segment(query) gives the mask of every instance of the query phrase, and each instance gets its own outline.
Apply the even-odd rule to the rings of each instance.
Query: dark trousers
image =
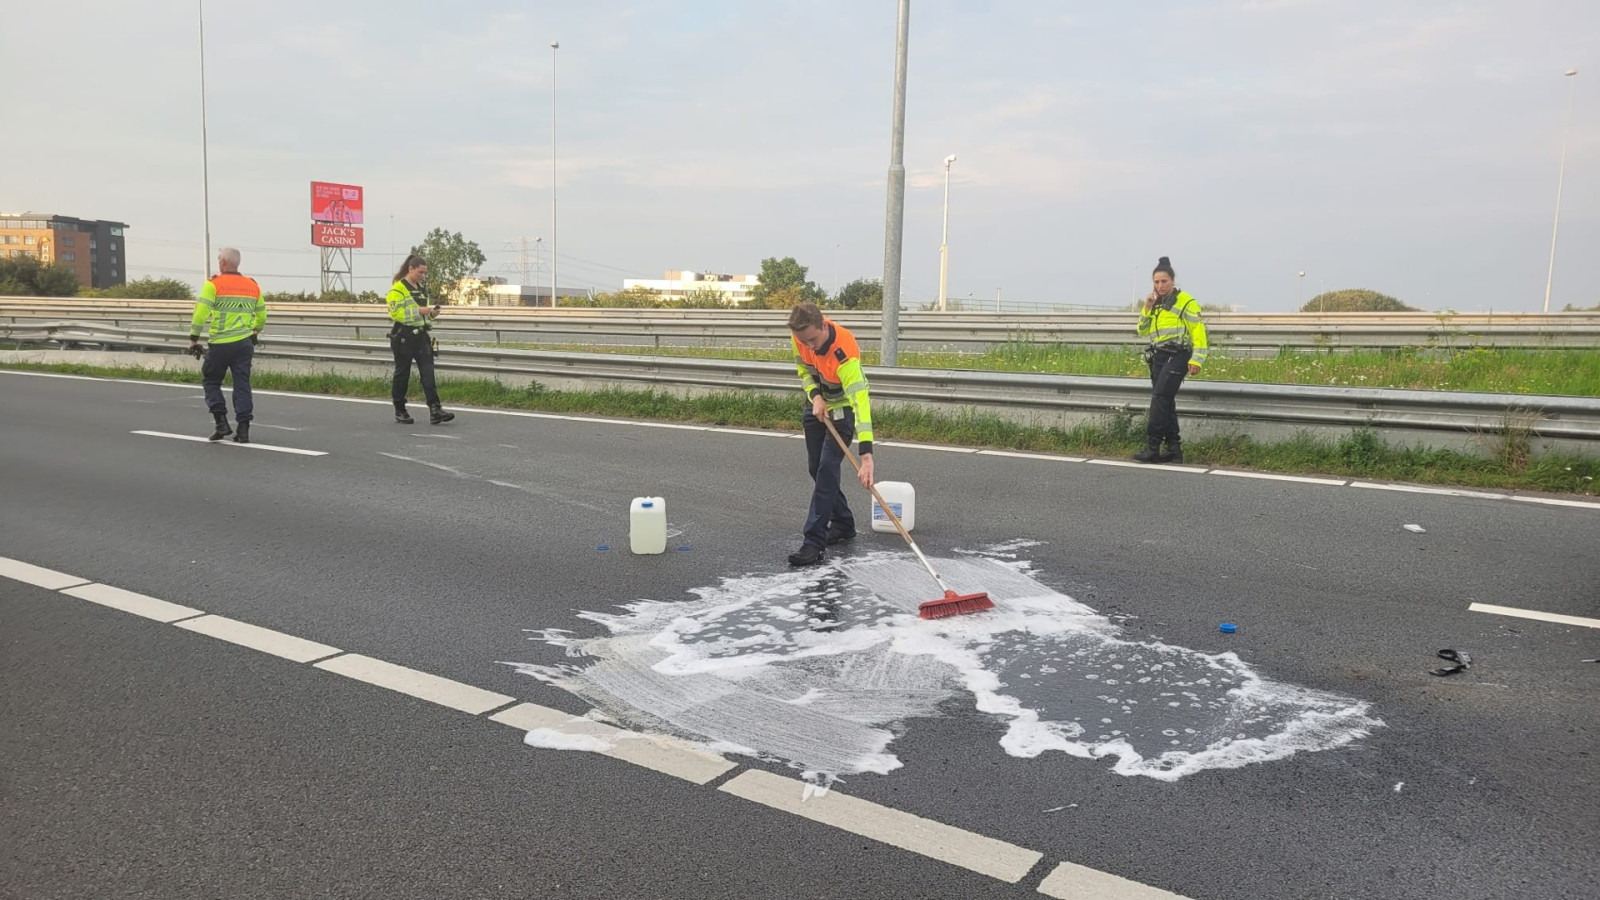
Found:
[[[804,543],[819,548],[826,546],[830,524],[837,524],[841,529],[854,530],[854,518],[841,487],[841,466],[844,461],[844,451],[828,432],[825,424],[814,417],[808,404],[803,419],[803,427],[807,448],[808,470],[814,481],[814,488],[804,528]],[[853,409],[847,408],[832,422],[845,443],[853,441],[855,433]]]
[[[223,377],[232,371],[232,396],[235,415],[239,423],[253,420],[253,400],[250,382],[254,345],[247,339],[219,344],[210,344],[202,363],[204,397],[208,408],[215,415],[226,416],[228,411],[222,390]]]
[[[422,388],[427,403],[430,408],[440,405],[434,375],[434,361],[430,334],[426,331],[402,329],[391,335],[391,345],[395,365],[392,384],[392,400],[397,411],[405,408],[412,364],[416,363]]]
[[[1147,423],[1147,436],[1150,446],[1158,446],[1164,441],[1170,446],[1178,446],[1180,439],[1175,400],[1178,390],[1187,374],[1187,367],[1192,355],[1191,351],[1177,352],[1155,352],[1148,363],[1152,385],[1152,394]]]

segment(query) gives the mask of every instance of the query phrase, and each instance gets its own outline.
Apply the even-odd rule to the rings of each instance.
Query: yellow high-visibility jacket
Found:
[[[1197,366],[1203,366],[1207,355],[1207,336],[1198,300],[1180,290],[1158,301],[1150,313],[1145,313],[1142,308],[1137,328],[1137,335],[1150,339],[1151,345],[1160,349],[1192,349],[1193,353],[1190,362]]]
[[[266,308],[259,285],[254,279],[233,272],[215,275],[203,286],[192,317],[190,335],[192,341],[197,341],[203,329],[207,330],[210,344],[222,344],[240,341],[263,329],[267,318]]]
[[[791,334],[791,340],[796,354],[797,370],[808,398],[822,396],[830,410],[851,406],[854,412],[856,436],[861,454],[871,454],[873,438],[868,381],[863,374],[858,343],[851,331],[824,317],[824,324],[830,336],[819,352],[814,352]]]

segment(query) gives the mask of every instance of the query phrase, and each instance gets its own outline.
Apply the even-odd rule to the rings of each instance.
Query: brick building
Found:
[[[78,219],[74,217],[31,212],[19,214],[0,213],[0,257],[33,256],[46,265],[60,264],[73,269],[82,287],[104,288],[125,283],[127,270],[124,232],[128,225],[120,222]]]

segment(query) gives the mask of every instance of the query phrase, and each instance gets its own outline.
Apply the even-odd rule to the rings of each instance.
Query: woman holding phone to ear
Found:
[[[387,295],[388,315],[395,321],[389,334],[395,366],[392,384],[392,397],[397,423],[410,425],[415,422],[406,409],[406,405],[412,362],[416,363],[422,388],[430,413],[430,423],[436,425],[453,420],[454,414],[443,410],[437,393],[434,375],[433,350],[430,332],[432,321],[440,311],[439,305],[428,306],[426,285],[427,261],[419,254],[410,254],[402,264]]]
[[[1150,339],[1150,344],[1144,352],[1152,383],[1152,393],[1147,426],[1147,446],[1133,455],[1133,460],[1145,463],[1183,463],[1175,396],[1186,375],[1198,375],[1207,355],[1207,337],[1198,300],[1175,287],[1175,274],[1168,257],[1162,256],[1152,274],[1153,291],[1144,301],[1137,328],[1138,335]]]

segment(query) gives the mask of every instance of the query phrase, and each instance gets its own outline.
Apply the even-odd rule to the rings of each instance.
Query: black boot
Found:
[[[1162,452],[1158,458],[1158,462],[1172,464],[1182,464],[1184,460],[1180,441],[1176,439],[1169,439],[1166,443],[1166,450]]]
[[[1161,456],[1161,449],[1160,442],[1152,439],[1147,445],[1147,447],[1133,454],[1133,460],[1142,463],[1154,463],[1162,461]]]
[[[804,544],[798,552],[788,555],[788,564],[794,567],[800,567],[816,565],[823,561],[825,554],[823,548],[814,546],[810,544]]]
[[[842,527],[835,523],[830,526],[827,536],[827,544],[831,546],[851,540],[856,536],[856,530],[853,525]]]
[[[455,418],[454,414],[444,410],[441,405],[430,405],[430,424],[437,425],[451,421]]]
[[[250,442],[249,432],[250,424],[249,420],[239,421],[236,434],[233,436],[233,441],[241,444]]]
[[[215,429],[208,439],[211,441],[218,441],[223,439],[233,433],[233,429],[229,425],[226,413],[214,413],[215,425]]]
[[[414,420],[409,414],[406,407],[396,407],[395,416],[396,423],[408,425],[414,424]]]

